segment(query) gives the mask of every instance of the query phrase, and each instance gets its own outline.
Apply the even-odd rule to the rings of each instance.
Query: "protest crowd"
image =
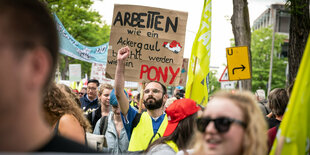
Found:
[[[27,1],[19,0],[0,0],[0,63],[1,92],[0,117],[1,121],[0,134],[0,152],[58,152],[81,153],[120,154],[174,155],[199,154],[226,155],[230,154],[257,155],[266,155],[270,151],[290,98],[291,88],[287,89],[277,88],[273,89],[267,97],[258,90],[254,93],[247,91],[220,91],[210,96],[207,106],[202,106],[194,100],[185,97],[185,88],[176,88],[173,94],[169,97],[166,85],[158,81],[148,81],[140,93],[130,94],[125,90],[125,65],[130,53],[130,48],[126,46],[118,49],[114,85],[102,83],[95,79],[88,79],[85,92],[78,92],[65,85],[55,83],[53,79],[59,55],[57,30],[53,19],[46,7],[38,0]]]

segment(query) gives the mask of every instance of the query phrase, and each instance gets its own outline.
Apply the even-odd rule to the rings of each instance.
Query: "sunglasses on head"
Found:
[[[215,127],[219,134],[220,133],[224,133],[228,131],[232,123],[236,123],[240,125],[245,128],[246,126],[247,125],[243,122],[239,120],[231,118],[225,117],[221,117],[213,119],[212,119],[209,117],[201,117],[203,118],[199,118],[196,120],[198,131],[199,131],[203,133],[205,132],[205,130],[209,123],[213,121]]]

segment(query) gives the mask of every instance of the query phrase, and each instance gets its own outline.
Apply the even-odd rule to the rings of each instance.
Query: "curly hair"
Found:
[[[84,116],[82,111],[71,97],[65,93],[54,83],[52,83],[48,88],[48,90],[44,97],[44,103],[43,105],[45,113],[45,117],[49,125],[53,126],[63,115],[67,114],[71,114],[78,120],[80,124],[84,129],[86,131],[91,131],[91,127],[89,122],[88,121]]]
[[[80,108],[81,106],[81,104],[79,96],[72,92],[72,89],[68,86],[64,84],[57,84],[57,85],[61,90],[69,95],[76,103]]]
[[[245,135],[243,140],[242,155],[258,155],[267,154],[268,149],[267,144],[267,125],[265,120],[260,109],[259,109],[257,101],[255,97],[251,92],[243,91],[242,92],[236,91],[233,93],[225,91],[221,91],[214,94],[213,98],[223,98],[231,100],[235,105],[241,109],[244,119],[245,124],[246,122]],[[197,141],[195,145],[195,150],[202,150],[203,144],[202,146],[203,140],[197,140],[204,136],[197,131],[193,140]]]

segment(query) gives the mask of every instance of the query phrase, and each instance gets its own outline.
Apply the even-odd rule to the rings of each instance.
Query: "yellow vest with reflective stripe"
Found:
[[[131,101],[130,104],[133,108],[136,104],[134,101]]]
[[[170,140],[171,141],[167,141],[166,144],[172,148],[175,152],[175,153],[179,152],[179,151],[178,147],[174,141]]]
[[[140,120],[136,127],[133,129],[131,137],[129,144],[128,151],[133,151],[131,152],[137,151],[141,151],[145,150],[148,146],[151,140],[154,141],[160,137],[163,136],[164,133],[168,124],[167,115],[165,115],[164,119],[161,124],[156,134],[154,135],[153,129],[152,120],[148,113],[147,112],[143,112],[141,116]]]

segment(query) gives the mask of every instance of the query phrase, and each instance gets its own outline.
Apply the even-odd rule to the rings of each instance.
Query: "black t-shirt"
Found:
[[[55,135],[46,145],[34,152],[63,152],[80,153],[97,153],[96,151],[86,146],[70,140],[58,135]]]

